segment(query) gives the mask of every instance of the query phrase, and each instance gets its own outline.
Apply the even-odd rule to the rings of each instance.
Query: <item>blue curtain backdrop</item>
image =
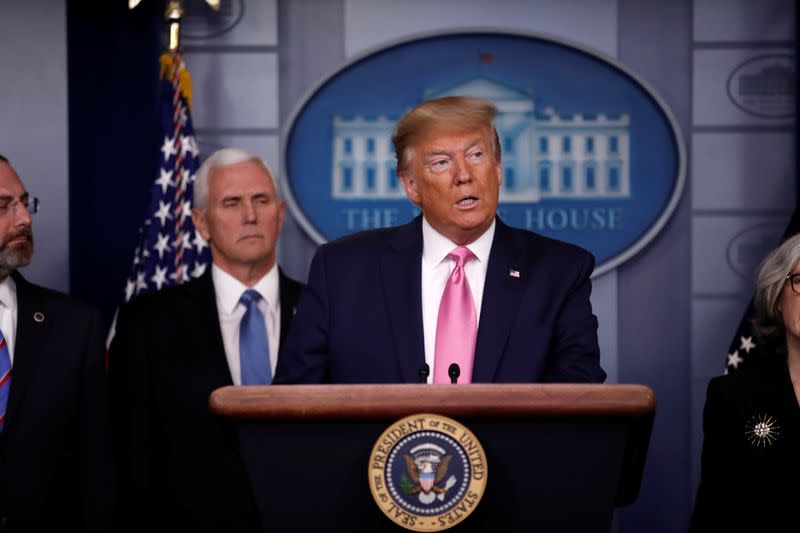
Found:
[[[109,327],[115,310],[122,301],[125,281],[130,269],[137,240],[137,230],[144,218],[150,184],[156,178],[160,162],[159,83],[159,56],[163,29],[163,1],[147,0],[130,12],[126,0],[95,2],[67,0],[68,103],[69,107],[70,277],[71,294],[100,308]]]

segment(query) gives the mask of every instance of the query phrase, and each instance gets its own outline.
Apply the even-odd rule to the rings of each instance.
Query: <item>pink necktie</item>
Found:
[[[473,363],[477,332],[477,323],[475,307],[468,280],[464,271],[464,264],[475,256],[469,249],[460,245],[447,256],[456,261],[456,265],[446,283],[439,309],[436,333],[434,365],[434,383],[450,383],[448,369],[452,363],[457,363],[461,369],[457,383],[471,383]]]

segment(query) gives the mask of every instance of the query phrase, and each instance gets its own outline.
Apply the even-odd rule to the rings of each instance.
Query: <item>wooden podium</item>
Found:
[[[382,432],[399,419],[416,413],[432,413],[454,419],[474,433],[485,451],[488,475],[485,493],[473,513],[449,531],[608,532],[615,507],[632,504],[638,495],[655,412],[655,395],[649,387],[638,385],[548,384],[402,385],[286,385],[255,387],[223,387],[210,396],[211,411],[237,425],[243,456],[266,531],[405,531],[386,516],[376,503],[368,485],[369,456]]]

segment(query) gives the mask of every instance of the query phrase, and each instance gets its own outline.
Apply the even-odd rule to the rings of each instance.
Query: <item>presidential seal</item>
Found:
[[[384,431],[377,441],[370,456],[368,475],[371,492],[377,504],[387,517],[400,526],[413,531],[440,531],[461,523],[475,510],[486,488],[488,470],[484,450],[474,434],[455,420],[434,414],[414,414],[396,422]]]

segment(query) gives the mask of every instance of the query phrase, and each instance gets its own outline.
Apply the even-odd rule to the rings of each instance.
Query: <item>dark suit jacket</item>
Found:
[[[29,283],[16,272],[13,276],[17,292],[17,323],[6,426],[0,438],[0,514],[7,516],[8,530],[12,532],[73,530],[78,531],[110,531],[113,494],[111,435],[107,398],[107,381],[101,322],[97,312],[63,294]]]
[[[276,383],[360,383],[417,382],[419,367],[425,362],[421,302],[421,265],[422,243],[421,216],[405,226],[359,233],[319,247],[311,264],[308,286],[299,303],[297,315],[276,372]],[[603,382],[606,374],[600,367],[596,317],[592,313],[589,299],[594,259],[586,250],[523,230],[511,228],[498,219],[488,262],[472,378],[472,382]]]
[[[233,426],[211,414],[208,406],[210,393],[217,388],[233,384],[224,350],[210,268],[203,276],[186,284],[142,296],[120,310],[115,334],[109,354],[120,465],[120,488],[125,528],[131,531],[149,531],[153,530],[235,532],[262,531]],[[289,328],[302,285],[281,274],[279,288],[281,303],[281,343]]]
[[[703,420],[704,439],[701,463],[701,478],[692,519],[691,532],[741,531],[798,531],[797,508],[800,492],[800,408],[789,376],[785,352],[767,356],[762,360],[748,359],[746,367],[727,375],[714,378],[709,382]],[[753,429],[759,418],[771,418],[773,442],[754,440]]]

